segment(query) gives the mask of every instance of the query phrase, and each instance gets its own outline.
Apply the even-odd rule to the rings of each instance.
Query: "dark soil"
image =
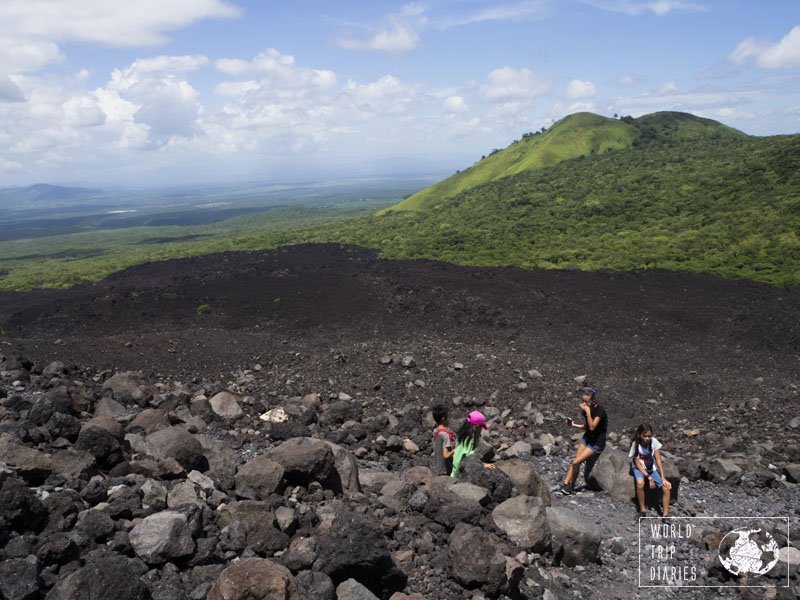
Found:
[[[278,560],[290,536],[272,531],[276,548],[249,546],[243,531],[223,524],[215,508],[242,495],[232,480],[236,468],[290,437],[310,436],[338,443],[357,460],[360,477],[408,474],[407,468],[430,465],[432,426],[426,412],[435,402],[448,404],[454,425],[476,406],[491,418],[486,438],[501,461],[517,441],[529,442],[530,461],[548,487],[555,492],[573,455],[576,431],[564,425],[562,414],[578,417],[576,388],[584,383],[596,386],[609,415],[609,449],[627,450],[632,429],[644,420],[653,423],[667,459],[683,471],[675,516],[744,515],[791,517],[791,540],[798,536],[800,437],[800,291],[675,272],[601,273],[468,268],[427,261],[387,261],[364,249],[334,245],[302,245],[268,252],[230,253],[143,265],[119,273],[100,283],[66,290],[0,294],[0,424],[8,450],[10,436],[49,455],[73,446],[94,451],[96,478],[54,473],[42,485],[35,466],[19,474],[0,470],[0,484],[29,494],[20,498],[35,508],[34,494],[55,494],[47,506],[49,528],[31,537],[21,525],[0,537],[0,560],[16,560],[0,574],[0,586],[18,585],[12,569],[28,570],[29,598],[41,598],[76,569],[97,569],[99,549],[130,566],[156,597],[202,597],[223,567],[254,553]],[[126,437],[121,451],[109,429],[69,440],[69,425],[83,426],[112,392],[104,386],[114,371],[142,370],[141,403],[131,395],[117,420],[126,425],[146,407],[158,408],[166,422],[220,444],[233,458],[208,464],[215,495],[203,497],[204,525],[192,533],[198,545],[192,559],[149,569],[136,559],[127,536],[139,519],[159,510],[140,503],[145,479],[186,486],[188,474],[163,458],[141,463],[142,437]],[[363,534],[403,564],[407,593],[419,592],[427,599],[484,598],[449,577],[445,557],[451,529],[419,512],[415,483],[399,498],[381,495],[380,486],[346,497],[320,485],[293,482],[268,500],[302,518],[296,535],[326,536],[318,519],[355,510],[380,529]],[[612,598],[651,597],[636,585],[640,543],[633,505],[602,492],[583,491],[575,496],[553,495],[553,504],[573,508],[603,538],[599,563],[560,566],[554,556],[520,552],[490,523],[489,513],[499,498],[475,518],[525,570],[514,598]],[[24,563],[35,548],[54,546],[77,520],[96,537],[80,537],[80,560],[41,551],[42,563]],[[206,398],[223,389],[234,393],[244,406],[242,415],[229,421],[213,414]],[[728,458],[743,474],[717,481],[708,466],[714,458]],[[280,407],[294,415],[287,423],[266,424],[259,414]],[[764,597],[789,598],[800,589],[800,572],[793,565],[792,587]],[[720,590],[682,590],[687,598],[718,597]],[[105,445],[125,455],[113,469]],[[322,405],[306,414],[298,408],[308,399]],[[82,516],[63,517],[60,501]],[[70,413],[45,420],[45,409]],[[309,577],[310,563],[292,569]],[[727,597],[762,597],[726,590]],[[108,511],[107,519],[83,509]]]
[[[574,377],[585,375],[599,390],[616,429],[627,428],[646,418],[663,428],[682,418],[699,424],[726,407],[758,396],[762,408],[749,419],[748,428],[755,437],[783,426],[796,412],[800,361],[800,291],[686,273],[657,271],[631,272],[526,271],[513,268],[469,268],[428,261],[386,261],[367,250],[336,245],[304,245],[267,252],[229,253],[142,265],[111,276],[102,283],[65,290],[0,294],[0,322],[6,334],[4,345],[43,363],[57,359],[78,366],[143,370],[151,374],[189,379],[246,368],[260,362],[276,371],[288,366],[299,371],[291,392],[323,391],[343,385],[399,403],[414,397],[449,400],[453,396],[525,395],[539,402],[564,404],[564,410],[573,411]],[[381,354],[411,353],[425,369],[425,389],[403,387],[377,362]],[[512,389],[520,374],[533,367],[544,373],[544,384],[521,394]],[[468,366],[459,373],[450,368],[455,360]]]

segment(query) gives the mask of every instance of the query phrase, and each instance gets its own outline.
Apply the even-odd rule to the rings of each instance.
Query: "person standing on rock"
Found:
[[[574,485],[579,473],[581,464],[587,462],[584,476],[588,478],[588,473],[605,447],[607,430],[607,415],[605,410],[596,400],[597,392],[595,388],[584,387],[580,389],[581,397],[580,409],[585,423],[578,424],[568,418],[568,422],[571,426],[585,431],[572,462],[567,472],[560,490],[564,495],[570,495],[575,492]]]
[[[452,470],[454,449],[455,445],[455,435],[453,431],[448,428],[448,409],[443,405],[438,405],[433,407],[432,412],[432,416],[437,425],[434,434],[433,445],[434,449],[433,454],[433,471],[435,475],[450,475]]]
[[[645,496],[645,479],[651,489],[662,488],[662,520],[668,520],[671,491],[671,484],[664,476],[664,471],[659,450],[663,445],[653,436],[653,427],[649,424],[640,424],[637,429],[635,438],[629,451],[632,472],[636,483],[636,495],[639,507],[638,517],[646,517]]]

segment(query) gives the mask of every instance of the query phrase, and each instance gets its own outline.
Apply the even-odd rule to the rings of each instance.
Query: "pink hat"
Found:
[[[489,429],[488,428],[485,422],[485,416],[479,411],[473,411],[468,414],[467,421],[473,424],[478,425],[485,429]]]

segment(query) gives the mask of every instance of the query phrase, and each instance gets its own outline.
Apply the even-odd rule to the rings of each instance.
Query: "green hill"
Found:
[[[556,123],[547,132],[526,134],[523,138],[502,151],[495,152],[485,157],[468,169],[413,195],[404,201],[386,210],[418,210],[423,209],[472,187],[529,170],[550,166],[566,160],[630,146],[639,135],[638,129],[624,122],[589,113],[583,112],[571,115]]]
[[[800,135],[753,137],[711,120],[680,113],[660,113],[617,121],[582,113],[562,120],[546,133],[516,143],[455,176],[417,194],[389,210],[364,218],[304,233],[302,240],[338,240],[380,249],[389,258],[431,258],[472,265],[513,265],[531,268],[624,269],[660,268],[692,271],[800,286]]]

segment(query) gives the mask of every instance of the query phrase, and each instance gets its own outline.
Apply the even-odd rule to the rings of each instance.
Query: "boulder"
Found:
[[[552,504],[550,492],[546,482],[540,477],[532,465],[526,461],[521,459],[512,459],[508,460],[499,461],[496,468],[500,470],[507,475],[516,487],[520,494],[531,496],[535,496],[541,498],[544,506],[548,506]]]
[[[88,452],[97,462],[97,463],[106,467],[112,467],[123,460],[122,446],[116,437],[106,429],[94,426],[82,429],[73,447],[75,450]]]
[[[328,481],[334,466],[334,457],[330,446],[323,441],[311,438],[293,438],[268,451],[266,455],[269,459],[281,465],[284,469],[284,476],[289,484],[306,486],[313,481],[317,481],[321,483]]]
[[[99,416],[95,416],[82,424],[81,429],[82,430],[94,427],[106,430],[109,433],[117,440],[122,440],[124,437],[124,432],[122,426],[113,417],[101,415]]]
[[[194,469],[205,471],[208,467],[208,461],[203,453],[203,447],[196,437],[180,427],[170,427],[150,433],[145,439],[149,455],[162,460],[172,458],[188,471]]]
[[[65,577],[59,580],[46,597],[47,600],[102,600],[115,599],[136,600],[151,600],[151,595],[147,587],[139,578],[147,570],[143,563],[112,552],[99,551],[88,554],[85,566],[71,572]]]
[[[39,567],[39,561],[35,556],[31,555],[25,558],[7,559],[0,562],[0,596],[5,600],[33,600],[39,597],[40,584],[38,575]]]
[[[196,548],[186,516],[182,513],[171,511],[163,511],[147,517],[130,531],[129,536],[130,543],[137,555],[148,564],[159,564],[192,554]]]
[[[91,539],[99,543],[104,541],[115,531],[115,525],[114,521],[108,513],[103,510],[97,509],[84,510],[78,514],[77,522],[75,527]]]
[[[431,496],[424,507],[423,514],[430,519],[450,529],[463,522],[477,524],[484,513],[481,505],[475,500],[460,496],[449,490]]]
[[[336,588],[336,596],[337,600],[380,600],[379,598],[363,585],[353,579],[349,579],[339,584]]]
[[[15,468],[26,481],[33,484],[42,483],[53,471],[51,456],[27,446],[18,440],[15,436],[5,433],[0,433],[0,461]]]
[[[312,537],[295,537],[290,543],[287,551],[280,558],[281,563],[294,572],[311,569],[317,556],[316,551],[316,539]]]
[[[114,399],[124,404],[134,402],[143,407],[151,393],[148,385],[143,376],[139,373],[131,371],[119,372],[104,382],[103,388],[111,391],[113,395]]]
[[[506,500],[495,508],[492,513],[492,522],[519,546],[530,551],[542,553],[550,546],[550,536],[544,504],[541,498],[532,496],[520,495]]]
[[[71,442],[75,441],[81,430],[81,423],[77,418],[71,415],[59,412],[54,412],[47,422],[47,429],[52,439],[63,437]]]
[[[591,562],[600,563],[599,552],[601,537],[593,523],[589,522],[584,516],[571,509],[564,507],[546,507],[547,524],[552,537],[552,548],[556,563],[571,567]]]
[[[239,403],[239,398],[233,394],[226,391],[222,391],[214,395],[209,401],[212,410],[215,415],[223,419],[228,420],[236,419],[243,415],[243,411]]]
[[[65,373],[66,369],[65,364],[60,361],[53,361],[43,368],[42,375],[47,378],[57,377]]]
[[[626,452],[607,447],[600,455],[590,472],[586,480],[589,488],[598,491],[604,491],[612,497],[622,501],[630,500],[634,494],[633,480],[629,468],[629,459]]]
[[[228,567],[219,575],[207,596],[207,600],[301,600],[296,588],[291,572],[285,567],[270,560],[258,558],[246,558]]]
[[[468,525],[464,523],[459,523],[450,535],[447,552],[449,575],[458,583],[468,589],[479,588],[490,597],[496,597],[507,588],[508,580],[506,574],[506,558],[499,549],[499,542],[495,537],[479,528]]]
[[[111,398],[103,398],[98,400],[95,406],[94,417],[103,416],[112,418],[126,416],[131,412],[128,408],[119,402]]]
[[[163,428],[170,427],[170,422],[168,412],[163,409],[148,408],[141,411],[126,427],[126,431],[131,432],[140,432],[145,434],[149,434]]]
[[[0,541],[6,532],[1,530],[8,526],[13,530],[19,532],[41,530],[47,521],[48,514],[42,503],[35,493],[19,478],[12,476],[5,476],[5,473],[0,472],[0,519],[3,523],[3,527],[0,527]]]
[[[491,502],[492,498],[488,490],[484,488],[468,482],[459,482],[450,487],[450,490],[457,495],[463,498],[474,501],[482,506],[486,506]]]
[[[306,570],[297,574],[295,578],[295,584],[301,598],[317,600],[336,600],[336,590],[333,581],[326,574],[319,572]]]
[[[717,484],[724,484],[735,485],[741,480],[743,472],[737,463],[730,459],[716,458],[707,462],[704,466],[703,477]]]
[[[513,490],[513,484],[510,478],[501,470],[497,468],[490,468],[484,467],[479,457],[475,455],[471,455],[462,461],[461,467],[461,471],[458,478],[458,482],[468,482],[484,488],[488,490],[491,496],[493,502],[501,502],[511,497]]]
[[[255,500],[266,500],[272,493],[281,493],[284,488],[284,467],[280,464],[265,456],[259,456],[249,461],[240,467],[235,476],[236,495],[240,497]]]
[[[203,450],[208,462],[208,469],[205,473],[213,479],[220,489],[225,490],[233,490],[235,483],[235,474],[237,470],[238,462],[236,453],[224,443],[211,437],[204,435],[196,435],[196,439],[201,443]]]
[[[426,484],[433,479],[434,475],[430,468],[423,466],[415,466],[405,471],[403,475],[403,480],[412,485],[421,485]]]
[[[97,462],[93,455],[86,451],[68,449],[52,454],[51,459],[54,471],[66,477],[73,478],[80,478],[85,475],[94,475],[97,470]]]
[[[330,427],[341,425],[346,421],[360,421],[363,415],[363,410],[360,404],[349,400],[339,400],[326,405],[324,409],[317,417],[320,425]]]
[[[218,523],[221,528],[229,527],[242,534],[244,546],[249,546],[261,551],[275,552],[289,546],[289,538],[275,527],[275,516],[273,511],[266,502],[245,500],[237,502],[232,502],[220,508],[218,512]]]
[[[350,512],[336,515],[329,529],[317,537],[317,559],[314,564],[314,569],[329,575],[336,584],[352,578],[364,585],[379,596],[404,589],[407,579],[406,575],[395,566],[380,525],[369,516]]]
[[[167,497],[167,507],[174,508],[185,505],[195,505],[202,508],[206,506],[205,502],[198,493],[198,488],[190,481],[181,481],[174,484]]]
[[[162,482],[150,479],[141,485],[140,492],[142,495],[142,506],[147,509],[162,510],[167,507],[167,500],[168,492],[167,488]]]

